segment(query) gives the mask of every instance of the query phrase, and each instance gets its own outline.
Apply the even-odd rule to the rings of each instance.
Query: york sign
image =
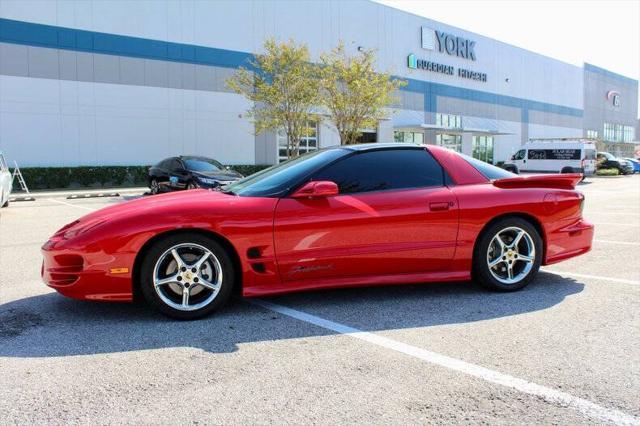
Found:
[[[433,50],[437,49],[440,53],[445,53],[452,56],[456,56],[475,61],[476,57],[474,49],[475,45],[475,41],[444,32],[431,29],[427,27],[422,27],[422,47],[429,50]]]

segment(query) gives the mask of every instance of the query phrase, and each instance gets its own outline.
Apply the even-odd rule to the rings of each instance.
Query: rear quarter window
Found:
[[[484,162],[468,156],[463,154],[459,154],[469,163],[488,179],[492,180],[517,177],[517,175],[506,170]]]

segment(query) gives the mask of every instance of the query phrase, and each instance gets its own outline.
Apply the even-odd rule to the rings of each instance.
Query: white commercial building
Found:
[[[379,68],[409,81],[400,93],[401,102],[390,119],[363,134],[363,141],[396,141],[436,143],[466,152],[491,163],[507,159],[528,138],[594,136],[619,142],[636,139],[638,82],[591,65],[575,66],[461,29],[365,0],[289,1],[244,0],[226,1],[171,0],[145,1],[63,0],[0,0],[0,150],[24,166],[124,165],[149,164],[171,155],[196,154],[211,156],[227,164],[272,164],[279,158],[277,133],[254,135],[253,124],[245,117],[251,103],[227,89],[226,79],[260,50],[268,37],[307,43],[314,59],[342,41],[354,55],[359,47],[377,49]],[[308,150],[339,143],[336,133],[324,122],[302,144]]]

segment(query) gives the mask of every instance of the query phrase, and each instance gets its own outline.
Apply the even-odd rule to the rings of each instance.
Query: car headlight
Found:
[[[202,177],[198,177],[197,180],[202,183],[210,185],[213,185],[217,183],[217,182],[215,179]]]
[[[71,239],[83,234],[92,229],[104,223],[104,219],[103,221],[91,222],[87,224],[73,227],[67,231],[63,235],[63,239]]]

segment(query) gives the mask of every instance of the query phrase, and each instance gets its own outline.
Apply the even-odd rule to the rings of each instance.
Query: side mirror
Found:
[[[338,187],[336,183],[331,181],[313,181],[309,182],[292,194],[291,198],[323,198],[338,195],[339,191]]]

